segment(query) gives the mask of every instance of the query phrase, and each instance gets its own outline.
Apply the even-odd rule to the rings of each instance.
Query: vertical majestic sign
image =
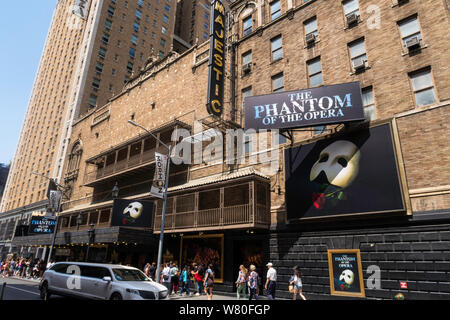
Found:
[[[225,70],[224,65],[225,61],[225,10],[221,1],[215,0],[211,7],[210,36],[209,76],[208,79],[207,106],[207,112],[218,117],[223,113],[224,95],[224,77]]]
[[[165,155],[155,152],[155,172],[153,181],[152,186],[150,192],[151,195],[161,199],[164,197],[165,181],[166,170],[167,160],[167,155]]]
[[[76,15],[83,19],[86,19],[88,11],[89,5],[89,0],[75,0],[72,13]]]

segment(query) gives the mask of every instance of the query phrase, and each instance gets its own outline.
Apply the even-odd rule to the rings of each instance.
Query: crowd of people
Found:
[[[212,300],[214,283],[214,276],[213,265],[206,265],[193,263],[190,265],[185,265],[181,270],[175,262],[171,261],[160,266],[160,278],[158,282],[167,287],[170,296],[179,295],[195,296],[206,295],[208,300]],[[261,277],[257,272],[255,265],[250,265],[248,270],[243,264],[239,268],[237,279],[235,283],[237,289],[236,294],[238,300],[242,298],[252,300],[258,300],[260,295]],[[298,266],[293,267],[293,274],[288,282],[289,290],[293,295],[293,300],[297,300],[297,295],[303,300],[307,300],[302,291],[302,274]],[[265,292],[268,299],[274,300],[276,296],[277,277],[277,273],[271,262],[266,265],[267,269],[266,281],[264,285]],[[152,264],[148,263],[145,266],[143,271],[148,277],[155,281],[156,275],[157,265],[154,261]],[[191,292],[191,284],[195,285],[194,292]]]
[[[185,265],[181,270],[176,263],[171,261],[160,266],[160,278],[158,282],[167,287],[171,297],[177,294],[190,296],[194,295],[198,296],[203,295],[207,296],[208,300],[212,300],[214,277],[213,267],[211,264],[207,266],[200,264],[193,263],[190,265]],[[156,263],[154,262],[151,264],[147,263],[144,268],[144,273],[153,280],[156,281]],[[195,288],[193,292],[191,292],[191,285],[194,284]]]
[[[2,278],[11,277],[15,276],[16,277],[32,279],[40,279],[47,268],[47,263],[40,259],[35,259],[29,258],[20,257],[16,258],[11,258],[1,261],[0,269],[0,273]]]

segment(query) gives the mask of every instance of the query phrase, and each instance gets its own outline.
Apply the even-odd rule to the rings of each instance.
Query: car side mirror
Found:
[[[108,276],[106,276],[101,279],[107,282],[111,282],[112,280],[112,278]]]

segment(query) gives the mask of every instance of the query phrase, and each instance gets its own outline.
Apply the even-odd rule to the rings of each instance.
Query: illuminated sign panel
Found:
[[[224,76],[225,70],[224,66],[225,54],[225,10],[221,1],[217,0],[213,2],[211,9],[210,36],[210,46],[209,69],[207,103],[207,107],[208,113],[219,117],[223,112],[224,88]]]

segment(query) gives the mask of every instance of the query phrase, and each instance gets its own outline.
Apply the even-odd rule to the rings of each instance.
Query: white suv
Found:
[[[164,286],[155,282],[146,276],[143,272],[136,268],[119,265],[101,264],[74,262],[61,262],[55,264],[43,274],[39,287],[42,299],[47,300],[51,294],[81,298],[93,299],[132,300],[146,300],[144,299],[156,300],[165,299],[168,294],[167,288]]]

